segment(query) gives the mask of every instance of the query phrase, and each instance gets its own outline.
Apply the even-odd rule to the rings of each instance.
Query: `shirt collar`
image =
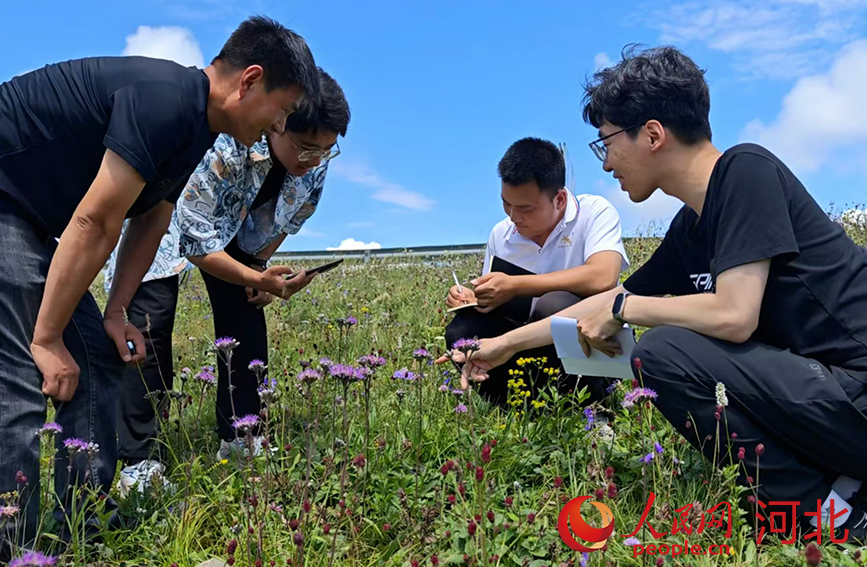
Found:
[[[249,148],[250,161],[256,162],[270,160],[270,148],[266,137],[263,135],[259,141],[253,144],[253,146]]]

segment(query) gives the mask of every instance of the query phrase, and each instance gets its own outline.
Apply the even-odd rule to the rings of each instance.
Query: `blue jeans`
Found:
[[[22,216],[0,207],[0,494],[16,490],[23,490],[19,501],[22,508],[17,523],[7,523],[6,533],[0,533],[0,550],[14,541],[19,545],[30,546],[36,535],[40,509],[39,440],[36,434],[46,420],[47,399],[41,391],[43,379],[32,358],[30,345],[45,286],[45,281],[56,244],[54,239],[43,233]],[[73,400],[55,404],[56,420],[64,429],[56,438],[55,489],[60,502],[69,504],[67,496],[69,484],[86,482],[98,490],[108,492],[115,473],[117,457],[115,426],[122,362],[113,344],[104,332],[102,316],[94,299],[88,292],[81,300],[63,334],[64,343],[82,371]],[[99,453],[89,464],[85,454],[74,458],[71,479],[68,471],[69,457],[61,442],[70,436],[99,444]],[[15,482],[18,470],[27,477],[28,483],[23,486]],[[59,508],[54,514],[63,523],[63,512]]]

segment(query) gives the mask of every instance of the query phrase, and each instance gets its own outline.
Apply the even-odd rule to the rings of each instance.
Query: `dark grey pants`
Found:
[[[656,406],[681,434],[709,458],[713,458],[715,443],[705,439],[717,431],[715,387],[718,382],[725,384],[729,406],[724,410],[729,433],[736,432],[737,438],[731,442],[735,462],[739,448],[744,448],[747,475],[760,480],[759,497],[763,502],[793,500],[805,503],[799,513],[816,510],[816,499],[824,500],[829,495],[831,483],[841,474],[867,482],[867,386],[842,370],[754,341],[736,344],[712,338],[678,327],[658,327],[644,333],[632,354],[641,360],[640,376],[645,386],[657,390]],[[764,454],[757,460],[755,449],[759,443],[764,445]],[[721,454],[727,462],[727,445],[724,439]],[[685,427],[688,420],[695,422],[692,428]],[[756,473],[757,463],[760,467],[760,477]],[[637,379],[640,373],[632,369]]]
[[[37,230],[27,219],[0,209],[0,434],[0,494],[20,490],[23,522],[8,522],[6,533],[0,535],[0,547],[6,547],[11,540],[29,546],[36,534],[40,506],[39,481],[40,444],[36,432],[46,421],[47,401],[41,390],[43,379],[32,358],[30,346],[44,290],[46,276],[56,245],[55,239]],[[54,467],[55,489],[60,502],[67,502],[67,487],[73,482],[79,483],[85,480],[107,494],[115,472],[116,458],[115,415],[119,384],[116,378],[123,364],[114,345],[104,331],[101,313],[93,297],[88,292],[81,300],[63,334],[64,343],[81,369],[76,392],[70,402],[56,404],[56,420],[64,429],[56,439],[57,458]],[[99,444],[99,454],[89,462],[85,455],[77,455],[72,461],[72,479],[68,473],[69,457],[61,442],[70,436]],[[15,482],[18,470],[29,480],[25,486]],[[58,521],[63,521],[62,513],[57,511]]]
[[[172,338],[179,291],[179,276],[171,277],[141,283],[128,308],[129,321],[143,333],[146,347],[146,360],[138,366],[130,365],[125,368],[122,379],[123,386],[120,398],[121,406],[118,415],[118,433],[119,457],[125,464],[134,464],[146,459],[158,457],[154,454],[154,444],[157,437],[160,416],[156,416],[155,407],[163,407],[166,392],[171,390],[174,384]]]
[[[476,386],[477,391],[491,402],[506,406],[508,398],[508,370],[517,368],[516,361],[520,358],[547,357],[549,366],[560,368],[562,378],[558,384],[558,390],[563,394],[578,387],[587,386],[590,397],[585,403],[599,401],[605,397],[608,380],[601,377],[582,377],[579,386],[577,377],[568,375],[560,364],[555,347],[551,345],[519,353],[506,363],[490,371],[488,380],[480,383]],[[465,309],[457,312],[454,318],[446,328],[446,339],[449,346],[461,338],[491,338],[499,336],[522,326],[503,314],[509,310],[504,306],[486,314],[480,313],[474,309]],[[545,319],[580,301],[577,295],[564,291],[548,292],[537,300],[525,324]],[[538,383],[530,390],[539,390],[545,383]]]

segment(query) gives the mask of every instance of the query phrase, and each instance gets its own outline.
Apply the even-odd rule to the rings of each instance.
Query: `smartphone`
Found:
[[[324,273],[331,270],[335,268],[345,260],[341,258],[332,262],[312,268],[306,271],[307,275]]]
[[[127,340],[126,343],[131,355],[133,355],[137,354],[136,350],[135,345],[132,340]]]

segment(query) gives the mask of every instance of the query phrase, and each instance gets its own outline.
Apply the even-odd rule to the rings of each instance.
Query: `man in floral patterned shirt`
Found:
[[[267,364],[267,335],[263,309],[276,295],[286,299],[303,288],[315,277],[302,271],[285,280],[284,276],[293,271],[287,266],[265,266],[287,235],[297,233],[316,208],[321,197],[329,161],[340,153],[336,137],[345,135],[351,115],[341,87],[320,68],[321,104],[289,115],[284,134],[265,137],[249,148],[229,136],[221,135],[207,153],[185,187],[155,259],[129,307],[129,321],[145,333],[148,353],[140,374],[138,367],[125,370],[118,427],[119,456],[125,465],[120,477],[122,493],[137,483],[142,490],[153,473],[162,471],[162,465],[153,455],[158,416],[155,408],[163,409],[163,393],[173,388],[173,359],[171,341],[178,296],[180,274],[198,265],[207,287],[214,314],[215,337],[233,336],[240,345],[233,350],[232,377],[233,390],[230,394],[226,362],[218,356],[217,399],[216,414],[221,441],[220,458],[228,458],[230,450],[243,448],[231,426],[233,417],[259,413],[258,377],[248,366],[255,359]],[[106,274],[106,285],[110,287],[114,272],[113,255]],[[262,439],[257,437],[255,451],[259,450]],[[214,379],[207,373],[200,378]]]

